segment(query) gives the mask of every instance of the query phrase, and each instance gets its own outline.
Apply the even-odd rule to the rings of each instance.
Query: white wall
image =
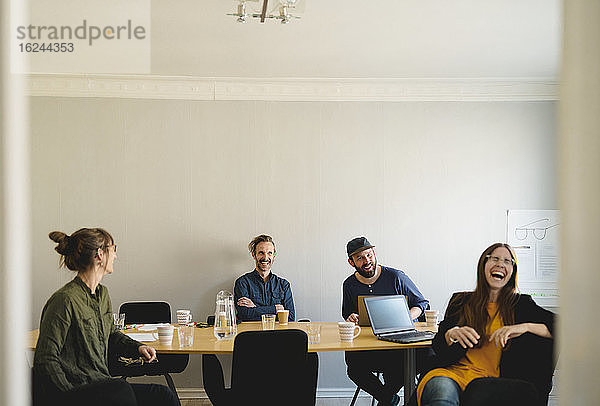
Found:
[[[284,26],[273,21],[260,24],[254,21],[239,25],[234,17],[225,15],[235,11],[237,2],[233,0],[181,0],[176,2],[153,0],[152,5],[152,73],[167,75],[182,74],[203,76],[298,77],[459,77],[530,76],[555,77],[558,72],[561,19],[561,0],[451,0],[384,0],[372,1],[354,0],[338,1],[306,0],[302,18]]]
[[[365,235],[375,244],[380,263],[404,269],[436,308],[443,309],[452,291],[473,288],[477,256],[491,243],[505,238],[505,209],[532,208],[556,208],[554,102],[418,102],[396,103],[256,102],[220,102],[58,98],[32,98],[33,262],[33,302],[32,327],[37,327],[42,306],[51,293],[73,276],[57,268],[58,256],[46,234],[56,228],[69,233],[82,226],[105,226],[120,246],[114,274],[106,278],[115,307],[124,300],[167,299],[174,309],[190,307],[198,320],[213,312],[216,291],[232,287],[235,278],[253,267],[245,245],[257,233],[270,233],[277,243],[278,255],[273,271],[291,281],[298,315],[317,320],[340,320],[341,281],[352,272],[346,261],[345,243],[354,236]],[[350,387],[340,352],[321,356],[320,387]],[[178,387],[201,387],[199,358],[194,357],[186,373],[174,378]]]
[[[260,25],[255,19],[245,24],[238,24],[235,17],[225,15],[236,11],[237,0],[138,0],[119,14],[120,19],[105,19],[100,12],[84,14],[78,6],[57,12],[60,3],[37,0],[28,0],[33,24],[45,26],[69,23],[75,28],[86,17],[89,24],[112,25],[124,24],[130,18],[135,25],[146,21],[145,15],[150,12],[151,24],[146,28],[151,40],[151,73],[158,75],[188,75],[204,77],[358,77],[362,78],[437,77],[557,77],[559,70],[561,27],[561,0],[379,0],[375,1],[353,0],[300,0],[306,4],[300,18],[284,26],[273,20]],[[45,63],[34,65],[36,72],[71,72],[77,60],[70,65],[64,63],[67,55],[35,55]],[[98,62],[83,73],[125,73],[116,71],[101,71],[109,66]],[[99,40],[93,50],[96,57],[104,49]],[[79,45],[78,53],[88,48],[86,43]],[[138,61],[132,60],[132,66],[139,66]],[[269,1],[274,7],[278,1]],[[107,2],[106,9],[114,5]]]

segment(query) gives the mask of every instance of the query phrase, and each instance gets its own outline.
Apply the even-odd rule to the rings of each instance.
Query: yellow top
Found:
[[[495,342],[487,342],[482,343],[481,347],[468,349],[464,357],[454,364],[444,368],[437,368],[430,371],[423,377],[417,389],[417,394],[418,404],[421,405],[421,397],[426,384],[432,377],[447,377],[452,379],[464,390],[468,383],[477,378],[486,377],[499,377],[499,365],[501,354],[501,347],[497,347]],[[488,303],[488,314],[493,318],[488,324],[486,333],[488,337],[496,330],[502,327],[503,323],[500,316],[497,312],[497,303]]]

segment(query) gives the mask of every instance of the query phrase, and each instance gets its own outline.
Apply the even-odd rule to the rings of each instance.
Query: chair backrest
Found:
[[[171,323],[171,309],[169,303],[163,301],[147,302],[142,301],[138,302],[126,302],[122,304],[119,309],[119,313],[125,313],[125,324],[142,323]]]
[[[231,383],[231,387],[238,396],[238,401],[242,401],[247,404],[255,404],[254,399],[261,404],[301,404],[294,401],[309,393],[316,382],[309,370],[309,364],[307,356],[308,340],[305,331],[294,329],[285,330],[249,331],[240,333],[235,337]]]
[[[554,351],[555,339],[539,337],[531,333],[526,333],[516,338],[512,339],[510,351],[503,354],[500,373],[501,376],[506,378],[521,379],[530,382],[536,387],[543,404],[547,403],[548,395],[552,388],[552,378],[554,370],[556,366],[557,357]]]
[[[149,376],[164,375],[170,388],[175,391],[175,386],[169,373],[179,373],[185,370],[189,361],[189,354],[160,354],[160,363],[146,364],[139,366],[123,366],[117,362],[118,356],[123,354],[118,354],[113,351],[109,340],[109,371],[112,376],[122,376],[131,377],[148,375]],[[125,324],[171,323],[171,311],[169,303],[163,301],[149,302],[141,302],[124,302],[119,308],[119,312],[125,314]]]

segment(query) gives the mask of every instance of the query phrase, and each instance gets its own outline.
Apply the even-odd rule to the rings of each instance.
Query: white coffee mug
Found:
[[[168,324],[165,324],[157,326],[157,333],[152,333],[155,340],[157,339],[161,345],[170,345],[172,342],[174,329],[173,325]]]
[[[184,309],[182,310],[177,310],[176,315],[177,313],[177,320],[178,324],[183,325],[191,323],[192,319],[192,315],[190,310]]]
[[[361,330],[360,326],[356,325],[352,322],[338,322],[338,329],[341,341],[347,342],[351,342],[360,334]]]

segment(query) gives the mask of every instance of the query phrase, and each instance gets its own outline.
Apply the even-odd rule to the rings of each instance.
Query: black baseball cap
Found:
[[[356,237],[347,243],[347,252],[349,259],[355,254],[362,251],[371,248],[375,246],[370,244],[366,237]]]

